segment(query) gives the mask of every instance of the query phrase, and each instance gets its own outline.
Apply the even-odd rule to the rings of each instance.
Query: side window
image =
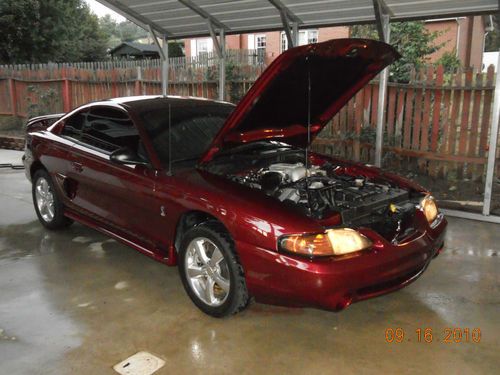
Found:
[[[97,107],[92,109],[86,116],[80,139],[80,142],[106,153],[110,153],[121,148],[127,147],[137,152],[139,143],[139,135],[137,129],[129,118],[126,113],[116,109],[107,107]]]
[[[62,130],[61,135],[67,137],[80,141],[81,137],[81,131],[82,131],[86,116],[86,112],[79,112],[65,120],[64,127]]]

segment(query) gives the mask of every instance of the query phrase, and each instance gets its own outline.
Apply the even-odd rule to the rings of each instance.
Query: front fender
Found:
[[[177,174],[173,177],[164,177],[165,182],[161,184],[166,193],[181,209],[178,219],[183,212],[194,211],[204,212],[214,217],[225,225],[233,238],[260,247],[275,251],[277,250],[277,238],[285,234],[312,233],[324,230],[321,225],[292,208],[285,206],[280,202],[259,191],[243,186],[207,172],[195,170],[190,170]]]

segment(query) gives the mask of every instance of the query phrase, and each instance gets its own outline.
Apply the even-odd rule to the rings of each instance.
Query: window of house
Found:
[[[318,42],[318,30],[303,30],[299,31],[299,45],[304,45]],[[287,51],[288,47],[288,40],[285,32],[281,32],[281,52]]]
[[[266,48],[267,44],[266,39],[266,35],[264,34],[260,34],[262,35],[256,35],[255,38],[255,48],[257,55],[257,62],[262,64],[265,60],[266,54]]]
[[[283,52],[287,50],[288,48],[288,40],[285,32],[282,32],[281,35],[281,52]]]
[[[318,30],[308,30],[307,33],[307,44],[311,44],[319,42],[318,41]]]
[[[267,41],[266,34],[248,34],[248,49],[253,51],[251,55],[249,55],[249,64],[253,65],[254,64],[260,64],[265,63],[266,59],[266,55]]]
[[[266,47],[266,35],[264,34],[260,35],[256,35],[255,38],[255,49],[258,51],[264,51],[265,53]]]
[[[200,54],[207,53],[209,52],[208,39],[198,39],[197,42],[197,53]]]

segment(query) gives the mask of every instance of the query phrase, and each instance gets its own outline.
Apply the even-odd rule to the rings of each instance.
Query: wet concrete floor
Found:
[[[203,315],[186,296],[175,268],[169,268],[78,223],[63,232],[48,232],[38,223],[31,202],[30,186],[22,171],[0,170],[0,374],[113,374],[112,366],[138,351],[148,351],[164,359],[167,364],[157,374],[369,374],[373,373],[484,374],[498,373],[500,361],[500,226],[451,218],[445,252],[434,261],[424,275],[410,286],[398,292],[354,305],[339,314],[312,309],[294,309],[255,304],[237,316],[220,320]],[[386,343],[386,330],[400,328],[406,333],[402,342]],[[462,343],[444,343],[447,329],[462,328]],[[418,341],[418,328],[432,328],[432,342]],[[480,343],[473,342],[472,331],[480,328]],[[470,333],[466,343],[466,327]]]

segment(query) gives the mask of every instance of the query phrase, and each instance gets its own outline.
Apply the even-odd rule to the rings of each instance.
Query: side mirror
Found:
[[[149,162],[143,159],[134,151],[127,147],[116,150],[110,154],[110,161],[118,164],[141,165],[145,166],[149,166]]]

